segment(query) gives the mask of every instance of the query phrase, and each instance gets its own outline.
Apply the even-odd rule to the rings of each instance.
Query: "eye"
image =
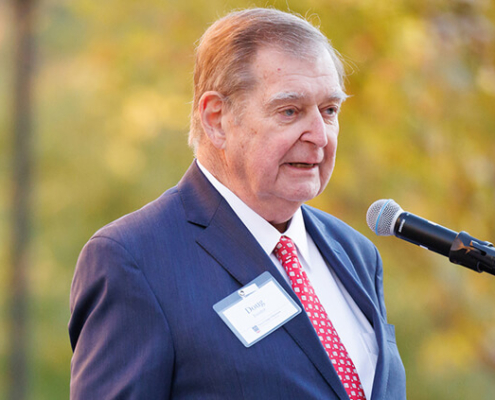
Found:
[[[278,110],[278,114],[281,122],[284,123],[291,123],[297,120],[301,111],[296,107],[292,106],[290,106],[286,108],[282,108]]]
[[[286,117],[291,117],[295,115],[296,114],[296,110],[294,108],[290,108],[288,109],[282,110],[282,114]]]
[[[338,114],[339,108],[336,106],[332,106],[324,109],[323,112],[324,114],[329,116],[333,116],[337,114]]]

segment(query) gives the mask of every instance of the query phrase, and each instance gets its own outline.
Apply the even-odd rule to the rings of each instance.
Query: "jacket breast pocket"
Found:
[[[372,364],[372,365],[376,365],[378,357],[379,351],[378,344],[376,338],[376,336],[374,332],[370,332],[372,333],[363,333],[361,334],[361,338],[365,348],[366,348],[369,359]]]

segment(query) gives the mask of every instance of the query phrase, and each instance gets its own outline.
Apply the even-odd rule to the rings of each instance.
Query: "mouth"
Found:
[[[295,168],[310,169],[315,167],[319,164],[309,163],[288,163],[290,166]]]

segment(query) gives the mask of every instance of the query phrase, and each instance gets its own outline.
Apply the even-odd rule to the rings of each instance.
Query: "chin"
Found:
[[[321,193],[319,189],[318,187],[318,189],[304,190],[299,191],[292,194],[293,195],[286,196],[286,199],[289,201],[301,203],[311,200],[317,196]]]

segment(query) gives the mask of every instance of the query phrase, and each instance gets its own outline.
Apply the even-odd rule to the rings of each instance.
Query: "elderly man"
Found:
[[[104,227],[91,238],[80,255],[72,286],[70,334],[73,349],[71,399],[271,399],[296,400],[348,399],[405,400],[405,374],[395,342],[394,328],[387,323],[383,296],[381,260],[374,246],[364,237],[334,217],[302,204],[324,191],[334,167],[339,129],[338,114],[344,100],[343,67],[336,53],[322,33],[306,21],[294,15],[270,9],[253,9],[232,13],[213,24],[204,35],[198,47],[194,81],[195,88],[190,141],[197,157],[178,185],[147,206]]]

